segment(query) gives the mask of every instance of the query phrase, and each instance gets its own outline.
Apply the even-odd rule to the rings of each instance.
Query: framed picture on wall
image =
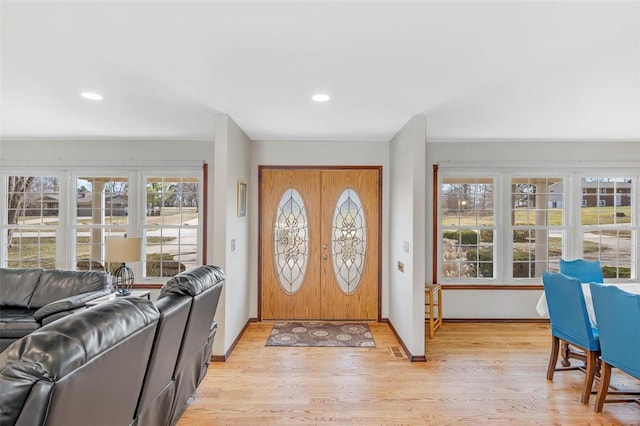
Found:
[[[246,216],[247,200],[247,183],[238,180],[237,189],[237,216],[242,217]]]

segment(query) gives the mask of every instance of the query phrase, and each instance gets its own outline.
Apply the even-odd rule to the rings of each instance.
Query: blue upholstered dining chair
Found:
[[[597,367],[597,363],[600,352],[598,330],[592,327],[587,311],[581,282],[576,278],[569,277],[559,273],[543,272],[543,283],[547,301],[551,326],[552,342],[552,348],[547,373],[547,380],[553,380],[554,371],[584,369],[586,374],[580,401],[584,404],[588,403]],[[584,351],[584,356],[586,367],[574,367],[556,368],[561,340]]]
[[[583,283],[604,283],[604,278],[600,261],[596,260],[593,261],[582,259],[569,260],[559,259],[559,272],[567,276],[577,278]]]
[[[604,402],[621,402],[638,401],[640,394],[636,392],[608,392],[611,375],[611,368],[615,367],[635,378],[640,380],[640,341],[637,330],[640,326],[640,295],[628,293],[614,286],[605,286],[594,284],[590,284],[592,299],[598,328],[600,335],[602,369],[599,387],[594,408],[596,412],[602,412]],[[618,395],[622,394],[635,395],[633,399],[624,399],[606,400],[608,393]]]

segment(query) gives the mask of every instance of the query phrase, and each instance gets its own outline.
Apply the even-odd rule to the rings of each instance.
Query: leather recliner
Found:
[[[176,275],[164,284],[158,299],[159,304],[165,298],[174,295],[186,296],[192,299],[191,307],[177,361],[174,376],[176,390],[170,416],[170,424],[175,424],[178,420],[195,394],[198,385],[206,373],[209,363],[212,340],[215,335],[216,326],[214,318],[225,278],[224,272],[218,267],[205,265]]]

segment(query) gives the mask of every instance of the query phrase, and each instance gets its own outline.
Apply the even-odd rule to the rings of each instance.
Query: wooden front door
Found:
[[[262,319],[339,320],[376,320],[378,315],[379,259],[379,228],[380,168],[356,169],[274,169],[262,168],[260,172],[260,212],[260,255],[261,257]]]

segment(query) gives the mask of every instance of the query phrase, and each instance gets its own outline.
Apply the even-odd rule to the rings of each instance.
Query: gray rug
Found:
[[[374,340],[368,325],[357,323],[309,322],[276,322],[266,343],[266,346],[320,347],[366,347],[371,348],[376,347]]]

